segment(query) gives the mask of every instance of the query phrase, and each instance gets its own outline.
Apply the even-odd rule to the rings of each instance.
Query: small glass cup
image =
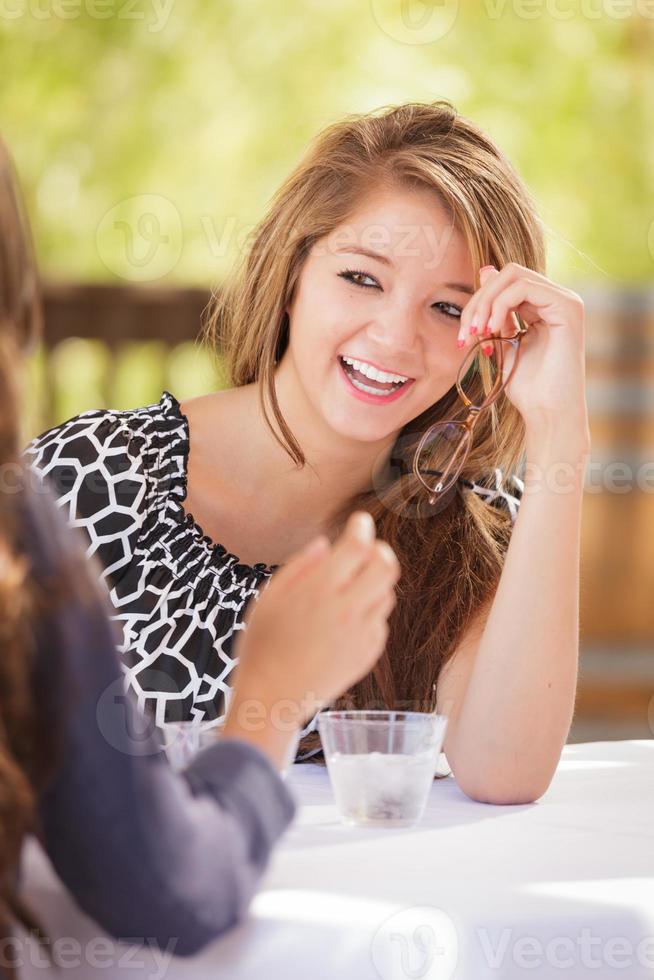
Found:
[[[166,722],[159,728],[162,738],[162,743],[172,768],[177,771],[186,768],[197,753],[207,746],[216,742],[220,736],[223,719],[208,721],[189,720],[176,722]]]
[[[365,826],[402,827],[416,824],[422,817],[436,771],[448,717],[439,714],[418,712],[352,710],[348,711],[324,711],[319,714],[317,721],[336,804],[345,823]]]
[[[218,720],[206,721],[189,720],[176,722],[165,722],[159,729],[163,746],[171,766],[177,772],[187,767],[198,752],[209,745],[215,744],[222,736],[225,718],[221,716]],[[301,735],[299,729],[290,740],[287,752],[280,774],[285,780],[295,759]]]

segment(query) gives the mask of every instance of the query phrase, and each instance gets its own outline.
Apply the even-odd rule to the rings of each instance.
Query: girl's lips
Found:
[[[337,360],[339,374],[347,387],[349,393],[368,404],[386,405],[400,398],[406,390],[412,386],[414,379],[410,379],[406,382],[398,389],[384,396],[380,395],[372,395],[358,389],[353,385],[347,373],[339,356],[338,355]]]

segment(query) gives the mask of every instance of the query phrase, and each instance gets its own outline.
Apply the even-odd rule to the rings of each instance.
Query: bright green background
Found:
[[[529,184],[549,230],[549,276],[570,283],[638,284],[651,280],[653,271],[654,167],[654,2],[610,0],[462,3],[377,0],[301,0],[175,0],[167,13],[138,0],[129,12],[123,0],[93,6],[91,0],[0,0],[0,125],[20,169],[34,224],[41,267],[49,277],[214,284],[226,272],[238,247],[235,231],[247,232],[314,132],[343,114],[411,100],[447,98],[496,138]],[[103,233],[103,216],[135,222],[142,195],[154,195],[163,208],[162,229],[172,219],[170,254],[159,268],[127,261],[123,237]],[[93,10],[110,12],[108,20],[93,16]]]

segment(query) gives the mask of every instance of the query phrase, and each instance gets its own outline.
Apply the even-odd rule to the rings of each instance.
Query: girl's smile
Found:
[[[367,362],[362,362],[339,355],[337,361],[339,372],[347,389],[353,397],[357,398],[369,404],[384,405],[397,400],[414,384],[415,379],[407,378],[402,381],[384,380],[389,377],[398,378],[399,376],[380,371],[373,367]],[[379,375],[383,375],[384,381],[379,379]]]

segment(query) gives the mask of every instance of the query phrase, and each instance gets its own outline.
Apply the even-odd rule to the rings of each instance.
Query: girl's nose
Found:
[[[415,310],[410,310],[407,305],[401,308],[396,307],[378,315],[369,325],[367,329],[368,336],[380,349],[384,348],[391,352],[396,352],[405,355],[409,352],[414,350],[418,331],[418,318]]]

